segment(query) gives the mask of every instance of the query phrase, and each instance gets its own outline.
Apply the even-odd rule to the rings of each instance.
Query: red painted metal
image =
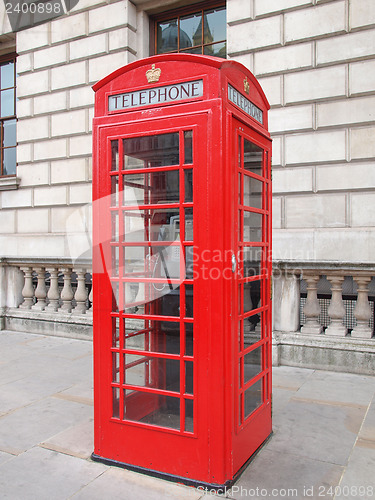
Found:
[[[119,463],[191,482],[214,485],[227,485],[271,433],[271,168],[271,142],[267,127],[268,103],[256,78],[241,64],[216,58],[186,54],[167,54],[136,61],[116,71],[96,84],[93,169],[94,412],[95,416],[95,458]],[[148,144],[148,153],[167,140],[174,143],[171,155],[160,165],[147,158],[142,149]],[[179,271],[171,276],[164,263],[174,253]],[[180,84],[199,81],[194,95],[183,94]],[[149,83],[145,74],[153,65],[160,70],[159,80]],[[109,109],[111,96],[124,96],[111,102],[124,103],[124,109]],[[156,95],[163,96],[169,85],[171,102],[156,102]],[[172,234],[172,225],[176,236],[166,243],[165,234]],[[192,268],[186,275],[183,256]],[[139,228],[129,236],[126,226]],[[128,192],[140,199],[127,201]],[[177,187],[177,195],[170,192],[172,184]],[[155,295],[167,289],[169,294]]]

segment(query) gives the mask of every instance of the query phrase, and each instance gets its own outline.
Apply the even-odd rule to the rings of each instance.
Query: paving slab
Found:
[[[66,500],[86,485],[105,472],[106,468],[104,465],[87,461],[38,447],[34,447],[0,466],[0,495],[3,500]],[[102,499],[110,497],[103,496]]]
[[[94,449],[94,431],[93,418],[89,419],[71,427],[48,439],[39,445],[45,448],[81,458],[86,459],[90,457]]]
[[[272,414],[275,415],[279,414],[281,411],[288,403],[295,394],[295,391],[287,389],[281,388],[273,388],[272,395]]]
[[[375,396],[374,396],[371,403],[369,407],[362,426],[359,433],[359,438],[364,440],[373,441],[375,442]],[[375,497],[375,492],[374,495]]]
[[[354,448],[341,482],[339,486],[336,490],[335,500],[373,500],[375,497],[375,441],[358,440]]]
[[[4,463],[12,458],[14,458],[14,454],[13,456],[12,454],[0,451],[0,465]]]
[[[13,450],[24,451],[70,427],[74,424],[86,420],[92,416],[93,410],[92,406],[51,397],[19,409],[1,418],[0,423],[0,450],[5,451]]]
[[[339,465],[346,464],[360,428],[366,412],[367,407],[355,407],[339,406],[291,400],[279,414],[274,415],[273,426],[274,434],[268,445],[268,450],[276,451],[328,462]]]
[[[301,387],[296,393],[295,397],[298,398],[329,402],[335,402],[352,404],[367,405],[372,401],[375,389],[375,377],[343,373],[320,371],[315,371]]]
[[[280,387],[286,389],[297,391],[310,377],[314,373],[314,369],[309,369],[293,367],[285,366],[278,367],[273,367],[272,374],[272,379],[273,387]]]
[[[201,492],[194,488],[181,485],[118,468],[110,467],[107,471],[83,488],[72,497],[72,500],[99,500],[116,498],[124,500],[197,500],[202,496]]]
[[[321,487],[338,486],[344,468],[335,464],[310,458],[298,456],[288,453],[282,453],[271,450],[267,444],[250,464],[236,483],[229,492],[231,496],[237,500],[263,497],[281,499],[300,499],[307,496],[318,500]],[[327,500],[333,496],[327,496]]]

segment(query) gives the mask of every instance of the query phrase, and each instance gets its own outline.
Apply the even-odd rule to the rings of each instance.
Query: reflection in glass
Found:
[[[135,421],[173,429],[180,429],[180,402],[179,398],[175,397],[137,391],[131,391],[133,392],[124,394],[124,418],[127,420]]]
[[[246,175],[244,175],[244,200],[243,204],[250,207],[262,209],[262,194],[263,182]]]
[[[123,176],[124,201],[123,202],[125,206],[154,204],[163,203],[171,203],[179,201],[179,170],[165,171],[148,173],[130,174]]]
[[[3,170],[4,175],[12,175],[16,174],[16,149],[17,148],[13,147],[11,148],[7,148],[3,150],[3,156],[4,154],[3,161],[4,161]]]
[[[119,247],[117,246],[112,246],[111,249],[112,254],[112,258],[111,275],[115,277],[117,277],[119,273]]]
[[[0,100],[0,104],[1,116],[4,117],[11,116],[15,115],[14,89],[8,89],[10,90],[5,90],[1,91]]]
[[[181,49],[202,44],[202,17],[200,13],[185,16],[180,18],[180,47]]]
[[[111,179],[111,206],[114,207],[118,206],[118,202],[119,198],[118,199],[119,191],[119,183],[118,176],[112,176]]]
[[[13,61],[11,62],[5,63],[1,65],[1,88],[4,89],[11,87],[14,87],[15,83],[14,76],[14,63]]]
[[[193,316],[193,304],[194,300],[193,295],[193,285],[185,285],[185,306],[186,310],[185,313],[185,317],[190,318],[194,317]]]
[[[184,134],[184,162],[185,164],[189,164],[193,163],[193,147],[192,143],[193,133],[192,131],[185,131]]]
[[[245,412],[245,419],[255,410],[262,404],[262,378],[247,389],[244,394]]]
[[[149,315],[176,317],[180,317],[180,300],[179,289],[176,284],[172,285],[169,283],[141,283],[134,282],[130,283],[125,283],[125,306],[124,310],[126,314]]]
[[[205,25],[204,36],[204,43],[210,43],[215,42],[222,41],[226,39],[226,10],[225,6],[220,8],[205,11],[204,20]]]
[[[112,241],[114,242],[118,242],[119,240],[119,222],[118,213],[117,211],[113,211],[111,214],[112,232]]]
[[[175,241],[180,239],[180,224],[179,211],[176,207],[169,209],[132,210],[124,211],[124,241],[129,242],[164,241]]]
[[[262,242],[262,214],[244,211],[243,216],[243,242]]]
[[[244,139],[244,169],[260,176],[264,175],[263,174],[262,165],[263,154],[263,150],[259,147],[252,143],[246,139]]]
[[[220,43],[212,44],[205,46],[204,47],[204,54],[207,55],[223,58],[226,58],[226,42],[222,42]]]
[[[262,371],[262,347],[260,347],[255,349],[244,355],[244,382],[245,384],[257,375]]]
[[[117,171],[119,168],[119,160],[118,141],[116,140],[112,141],[111,142],[111,171]]]
[[[194,247],[192,246],[186,246],[185,249],[185,261],[186,279],[193,279],[194,263]]]
[[[166,21],[157,23],[157,53],[160,54],[167,52],[174,51],[178,50],[178,30],[177,19],[178,18]]]
[[[250,282],[243,284],[244,290],[243,304],[244,306],[244,314],[258,308],[261,307],[261,292],[260,285],[261,281],[258,280]]]
[[[185,202],[192,202],[193,200],[193,170],[191,169],[186,169],[185,171],[184,169],[185,185]]]
[[[118,383],[120,382],[120,364],[119,366],[120,361],[120,357],[119,352],[112,352],[112,381]]]
[[[124,169],[130,169],[147,168],[165,166],[179,165],[179,133],[169,133],[165,134],[124,139],[123,141],[124,155]]]
[[[185,49],[180,51],[180,52],[194,54],[202,54],[202,47],[200,46],[201,47],[197,47]]]
[[[120,335],[119,328],[119,318],[117,317],[113,317],[112,320],[112,347],[119,347],[119,339]]]
[[[111,282],[112,292],[112,311],[114,312],[118,312],[119,308],[119,283],[117,282]]]
[[[16,146],[16,120],[8,120],[3,122],[3,129],[4,133],[3,142],[3,146],[6,147]]]
[[[119,418],[119,399],[120,391],[118,387],[114,387],[116,388],[112,388],[112,416],[115,418]]]

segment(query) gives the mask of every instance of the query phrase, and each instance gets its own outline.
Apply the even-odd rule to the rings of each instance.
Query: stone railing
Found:
[[[375,265],[364,264],[358,265],[330,262],[273,262],[273,364],[281,364],[348,371],[356,373],[372,373],[375,368],[374,305],[375,291]]]
[[[27,330],[32,333],[43,333],[48,334],[48,323],[54,326],[50,328],[51,334],[59,334],[63,335],[67,332],[74,338],[76,329],[79,337],[84,329],[83,337],[89,335],[92,323],[92,294],[91,261],[83,261],[76,263],[63,259],[12,259],[8,258],[0,260],[0,316],[2,316],[2,328],[17,329],[23,331]]]

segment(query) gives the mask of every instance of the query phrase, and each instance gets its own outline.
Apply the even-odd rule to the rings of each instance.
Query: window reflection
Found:
[[[15,60],[0,63],[0,135],[1,139],[0,148],[0,176],[5,175],[15,175],[16,171],[16,121],[15,116],[16,112],[15,105],[16,99],[15,90]]]
[[[132,169],[179,165],[179,133],[169,133],[165,134],[124,139],[123,141],[124,155],[124,169]]]

